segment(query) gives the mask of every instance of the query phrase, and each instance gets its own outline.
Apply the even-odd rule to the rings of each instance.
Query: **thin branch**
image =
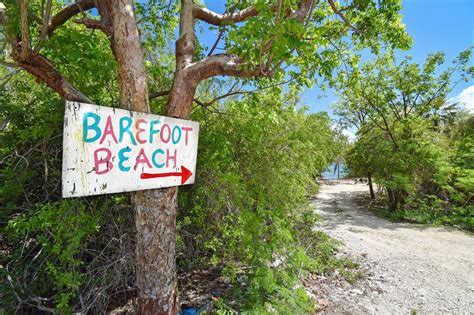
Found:
[[[93,29],[98,29],[102,31],[106,35],[110,36],[112,35],[111,30],[109,27],[104,24],[102,20],[95,20],[87,18],[82,18],[84,19],[76,19],[72,21],[75,23],[84,25],[88,28]]]
[[[195,103],[203,107],[207,107],[209,106],[216,101],[225,97],[236,94],[238,93],[226,93],[226,95],[217,97],[216,98],[209,102],[203,102],[196,98],[193,100]],[[149,100],[151,100],[155,98],[166,96],[168,96],[170,92],[170,90],[163,90],[165,91],[160,91],[152,93],[149,96]]]
[[[4,65],[3,66],[14,68],[19,66],[18,65],[10,63],[0,60],[0,65]]]
[[[238,82],[234,83],[227,93],[217,96],[212,99],[208,101],[202,101],[197,98],[194,99],[194,102],[200,106],[205,107],[209,107],[214,103],[220,100],[231,96],[249,94],[259,92],[271,88],[283,85],[288,83],[294,80],[294,77],[283,82],[272,85],[266,86],[261,88],[250,90],[246,90],[242,91],[241,88],[234,90],[234,89]],[[151,100],[159,97],[168,96],[170,92],[169,90],[164,90],[162,91],[158,91],[150,94],[149,99]]]
[[[370,119],[382,130],[386,131],[393,143],[396,150],[400,149],[399,148],[398,144],[393,135],[389,125],[387,119],[382,111],[374,104],[372,102],[370,98],[366,96],[363,90],[361,96],[366,100],[373,110],[375,110],[380,116],[385,126],[385,129],[381,127],[378,123],[376,123],[375,119],[372,119],[370,115],[367,113]]]
[[[208,107],[212,105],[214,103],[218,101],[227,97],[238,95],[242,95],[256,93],[260,92],[264,90],[284,85],[290,83],[290,82],[295,80],[295,78],[292,78],[282,82],[260,88],[258,88],[251,90],[244,90],[242,91],[240,87],[239,90],[235,91],[233,90],[235,86],[236,86],[238,82],[235,82],[233,86],[230,88],[228,92],[222,95],[215,97],[209,101],[204,102],[195,99],[195,102],[199,105],[204,107]]]
[[[52,4],[52,0],[48,0],[46,4],[46,7],[44,13],[43,21],[43,25],[41,30],[40,37],[34,49],[34,54],[37,54],[39,51],[43,42],[47,35],[48,28]]]
[[[222,95],[218,96],[207,102],[199,102],[195,100],[195,102],[202,106],[206,107],[211,105],[221,99],[234,95],[241,94],[241,87],[238,91],[234,91],[235,86],[239,83],[238,82],[237,80],[231,87],[228,91],[228,92]]]
[[[208,108],[206,107],[210,106],[205,103],[200,101],[199,99],[195,98],[192,100],[198,105],[204,108]]]
[[[166,96],[168,96],[170,92],[170,90],[163,90],[165,91],[160,91],[154,92],[149,95],[149,100],[151,100],[155,98]]]
[[[347,26],[352,29],[358,33],[360,33],[360,31],[354,26],[350,23],[350,22],[345,16],[337,7],[333,1],[334,0],[328,0],[328,2],[331,8],[336,15],[338,15]]]
[[[221,29],[220,27],[219,33],[217,37],[215,42],[211,48],[207,56],[209,56],[208,57],[212,55],[214,51],[217,47],[217,46],[221,39],[225,31],[225,29],[223,26]]]
[[[451,76],[458,70],[459,63],[452,68],[448,68],[450,69],[446,70],[447,78],[439,87],[433,95],[426,101],[427,100],[422,100],[423,105],[427,107],[437,98],[441,96],[442,96],[442,94],[446,94],[450,93],[459,82],[462,81],[461,79],[454,84],[449,90],[444,93],[442,93],[442,90],[447,87],[450,81]],[[418,117],[422,115],[422,113],[421,112],[418,116]],[[414,103],[413,107],[416,105]],[[411,110],[411,108],[409,112],[410,114]]]

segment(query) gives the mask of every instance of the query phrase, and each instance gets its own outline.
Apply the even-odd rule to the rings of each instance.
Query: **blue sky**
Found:
[[[413,61],[422,63],[429,53],[444,51],[446,55],[446,66],[463,50],[474,45],[474,0],[403,0],[403,22],[406,24],[408,33],[413,37],[414,43],[410,51],[397,53],[402,56],[407,54],[413,56]],[[327,111],[332,115],[331,104],[335,102],[337,98],[330,89],[323,92],[316,86],[303,93],[302,99],[312,112]],[[474,109],[473,99],[474,95],[474,82],[462,82],[454,88],[449,97],[457,97],[464,101],[470,102]],[[205,5],[211,9],[221,13],[225,11],[224,0],[206,0]],[[208,47],[213,43],[215,36],[207,37],[210,33],[206,32],[199,37]]]
[[[413,61],[422,63],[428,54],[433,52],[442,51],[446,53],[446,65],[458,55],[461,51],[466,49],[474,44],[474,0],[405,0],[403,3],[403,20],[407,28],[408,33],[413,37],[414,43],[409,51],[403,52],[399,52],[398,55],[402,56],[407,54],[413,56]],[[303,94],[303,100],[310,107],[311,111],[327,111],[331,113],[331,104],[338,99],[331,91],[322,92],[316,87],[314,87]],[[463,82],[455,87],[449,97],[456,97],[471,86],[474,82]],[[317,95],[326,94],[325,98],[317,99]],[[470,95],[472,103],[472,94],[468,94],[467,97]],[[471,87],[468,91],[474,92]],[[466,101],[466,97],[461,100]]]

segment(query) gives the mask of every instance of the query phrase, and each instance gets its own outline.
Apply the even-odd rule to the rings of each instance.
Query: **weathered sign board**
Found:
[[[199,126],[197,122],[95,105],[66,101],[64,128],[62,180],[62,194],[64,198],[150,189],[190,184],[194,183],[197,153]]]

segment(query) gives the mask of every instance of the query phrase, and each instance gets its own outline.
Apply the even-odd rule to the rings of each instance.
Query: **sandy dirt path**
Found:
[[[369,192],[366,184],[355,184],[352,180],[329,181],[322,186],[314,202],[317,210],[323,220],[317,228],[326,232],[332,237],[344,242],[341,254],[352,258],[360,263],[365,271],[365,276],[354,285],[342,287],[335,282],[323,283],[323,290],[328,293],[328,306],[323,313],[374,314],[410,314],[414,312],[418,314],[474,314],[474,235],[446,227],[429,227],[403,223],[394,223],[378,217],[357,206],[354,199]]]

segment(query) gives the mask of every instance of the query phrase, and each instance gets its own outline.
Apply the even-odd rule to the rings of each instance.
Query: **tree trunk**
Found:
[[[371,172],[368,172],[368,182],[370,194],[371,199],[375,199],[375,195],[373,187]]]
[[[137,275],[139,314],[175,314],[179,311],[178,301],[177,280],[175,262],[175,245],[177,198],[177,187],[163,189],[139,191],[132,194],[132,201],[135,213],[136,237],[136,271]],[[106,0],[107,15],[109,14],[112,30],[112,48],[118,64],[121,108],[144,112],[149,112],[148,93],[143,55],[140,44],[139,33],[134,14],[132,0]]]
[[[165,189],[147,190],[135,192],[132,197],[135,211],[135,221],[137,232],[136,256],[138,293],[139,314],[176,314],[179,310],[177,280],[175,261],[176,216],[177,204],[177,186]]]
[[[140,314],[176,314],[179,310],[177,299],[177,282],[175,262],[175,243],[177,200],[178,188],[174,188],[134,192],[132,199],[136,213],[135,218],[137,233],[137,269],[139,310]],[[223,54],[211,56],[194,63],[195,52],[194,5],[193,0],[181,0],[179,38],[176,43],[176,70],[166,109],[166,115],[187,120],[191,112],[196,89],[200,81],[213,76],[228,75],[247,77],[263,75],[260,67],[255,70],[245,69],[243,60],[233,55]],[[132,0],[105,0],[112,17],[112,47],[119,66],[119,73],[121,106],[128,109],[143,111],[149,111],[145,71],[137,27],[132,8]],[[301,22],[309,12],[313,1],[307,0],[300,3],[300,7],[293,17]]]
[[[137,274],[139,314],[176,314],[179,310],[175,258],[175,244],[177,200],[178,187],[143,191],[132,194],[132,202],[135,209]],[[86,19],[75,21],[92,28],[99,28],[111,37],[113,52],[118,64],[121,108],[149,113],[148,92],[144,63],[137,24],[133,8],[133,0],[78,0],[61,11],[52,18],[47,32],[51,36],[56,28],[80,12],[96,6],[101,16],[101,21]],[[218,15],[194,4],[192,0],[181,0],[181,8],[179,38],[176,44],[176,70],[166,109],[166,115],[183,119],[188,119],[191,112],[196,89],[200,81],[219,75],[246,77],[254,77],[271,76],[273,72],[262,65],[248,69],[245,60],[231,53],[216,54],[195,62],[195,44],[194,13],[209,24],[226,25],[230,22],[228,14]],[[13,48],[12,57],[20,66],[54,89],[66,99],[90,103],[90,101],[61,76],[51,63],[43,57],[36,57],[29,54],[21,56],[16,53],[28,51],[28,46],[22,47],[17,40]],[[313,0],[299,1],[298,9],[287,16],[301,22],[312,12]],[[255,8],[250,7],[240,13],[230,15],[232,22],[237,23],[259,13]],[[3,23],[4,17],[0,13],[0,22]]]
[[[397,191],[393,191],[392,189],[387,188],[387,193],[389,201],[389,209],[392,211],[396,211],[397,207],[398,207],[399,197]]]
[[[394,211],[396,211],[398,207],[400,200],[400,191],[394,191],[393,193],[394,197],[393,202],[391,206],[391,210]]]
[[[390,188],[386,188],[387,192],[388,199],[389,201],[389,205],[391,205],[393,203],[394,199],[393,193],[391,189]]]

